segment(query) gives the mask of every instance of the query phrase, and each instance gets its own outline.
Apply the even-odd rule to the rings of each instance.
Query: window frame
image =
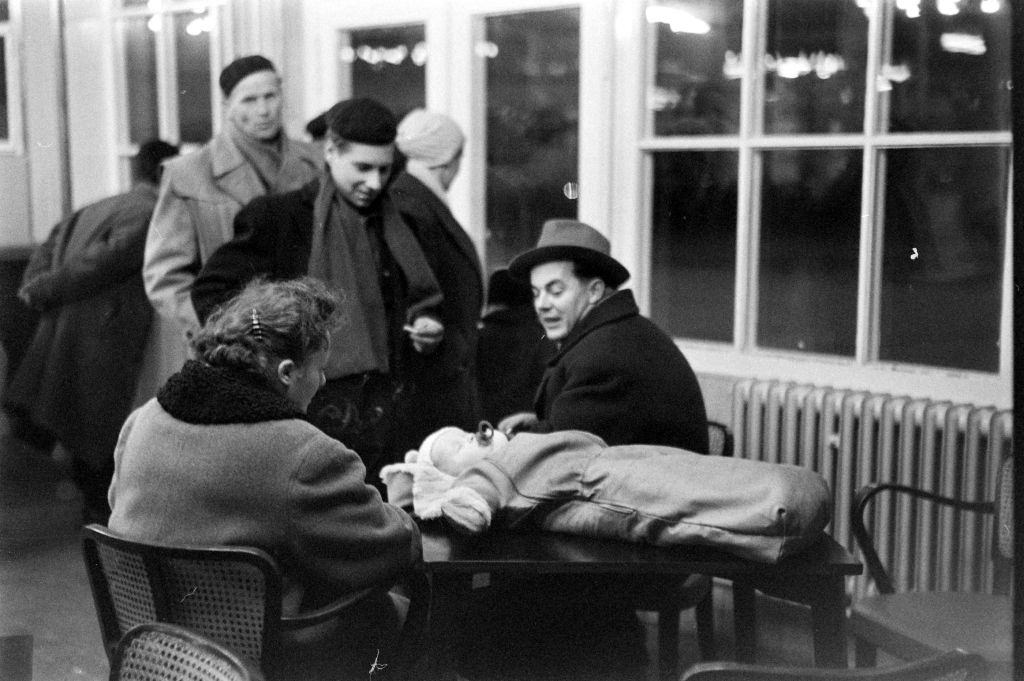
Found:
[[[681,338],[675,339],[699,373],[745,376],[834,385],[838,387],[927,396],[935,398],[1012,407],[1012,202],[1007,207],[1002,275],[999,371],[990,373],[878,360],[882,245],[879,192],[884,189],[877,172],[880,153],[887,149],[927,146],[989,146],[1010,148],[1012,132],[916,133],[879,133],[879,97],[875,88],[866,87],[879,71],[884,41],[885,3],[874,3],[868,27],[868,58],[865,75],[865,134],[830,134],[770,135],[762,133],[764,71],[755,63],[766,42],[768,3],[745,1],[743,13],[743,63],[745,76],[741,84],[739,133],[726,136],[654,137],[644,104],[654,58],[654,33],[644,17],[645,2],[638,0],[618,5],[615,21],[621,35],[644,46],[627,65],[625,41],[617,44],[623,75],[616,82],[619,95],[616,118],[625,128],[616,138],[617,160],[637,156],[634,168],[624,168],[626,195],[613,211],[614,239],[634,275],[630,283],[645,314],[650,310],[653,154],[661,151],[733,150],[739,153],[736,273],[733,343],[721,343]],[[863,149],[862,205],[859,248],[856,350],[852,358],[758,347],[755,341],[758,297],[760,155],[764,150],[848,148]],[[638,214],[643,217],[636,230],[628,230]]]
[[[218,113],[222,107],[223,99],[216,78],[225,64],[228,45],[225,36],[232,36],[231,11],[231,0],[161,0],[152,7],[145,5],[125,8],[119,0],[112,0],[111,19],[113,42],[115,110],[118,131],[117,140],[117,153],[121,175],[126,184],[130,173],[130,160],[139,147],[129,139],[128,87],[122,22],[128,19],[161,15],[168,21],[176,14],[204,10],[213,17],[209,38],[210,46],[210,72],[212,124],[212,134],[219,134],[223,118]],[[163,30],[155,34],[156,53],[158,134],[161,139],[177,142],[180,138],[177,96],[176,49],[173,31]],[[201,147],[196,143],[186,143],[180,146],[183,154]]]
[[[10,0],[8,6],[9,12],[8,21],[0,21],[0,39],[4,44],[4,64],[6,79],[7,98],[8,136],[0,139],[0,154],[19,155],[24,154],[24,134],[22,113],[23,109],[20,64],[20,0]]]

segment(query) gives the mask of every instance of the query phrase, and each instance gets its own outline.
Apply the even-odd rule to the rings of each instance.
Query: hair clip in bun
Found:
[[[258,341],[263,341],[263,332],[260,319],[260,316],[256,308],[252,308],[251,313],[251,327],[250,332],[254,339]]]

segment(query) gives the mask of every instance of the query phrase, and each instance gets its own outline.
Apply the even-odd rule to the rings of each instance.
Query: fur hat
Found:
[[[235,59],[223,69],[219,77],[219,84],[225,97],[229,97],[234,88],[242,79],[256,72],[269,71],[276,73],[276,68],[270,60],[260,55],[251,55]]]
[[[328,132],[350,142],[378,146],[391,144],[395,141],[397,123],[395,117],[389,109],[379,102],[371,98],[353,98],[336,103],[325,114]]]
[[[553,219],[545,222],[536,247],[517,256],[510,263],[507,270],[519,280],[529,281],[531,271],[536,266],[547,262],[563,260],[571,261],[587,266],[599,275],[610,288],[616,288],[629,278],[629,272],[623,265],[610,256],[610,246],[608,240],[594,228],[582,222],[568,219]]]

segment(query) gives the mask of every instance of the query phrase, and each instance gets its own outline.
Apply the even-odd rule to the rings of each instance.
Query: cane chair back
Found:
[[[225,646],[185,628],[165,623],[152,622],[134,627],[127,631],[116,648],[111,664],[110,681],[264,681],[261,672],[247,660]]]
[[[262,550],[248,547],[187,547],[140,543],[121,538],[100,525],[88,525],[83,530],[83,552],[99,617],[103,641],[109,657],[113,656],[116,646],[126,632],[137,625],[152,622],[175,623],[218,641],[257,663],[278,644],[281,612],[281,575],[274,560]]]

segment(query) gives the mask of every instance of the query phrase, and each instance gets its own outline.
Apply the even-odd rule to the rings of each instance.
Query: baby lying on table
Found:
[[[820,475],[803,467],[724,457],[702,455],[671,447],[648,445],[609,446],[596,435],[580,431],[562,431],[544,434],[521,433],[510,439],[483,422],[477,434],[448,426],[428,436],[419,450],[408,453],[406,463],[387,466],[381,472],[391,503],[412,506],[415,513],[425,519],[443,517],[456,528],[475,535],[495,524],[509,529],[529,523],[551,531],[663,545],[704,544],[753,560],[775,562],[816,542],[831,517],[830,489]]]

